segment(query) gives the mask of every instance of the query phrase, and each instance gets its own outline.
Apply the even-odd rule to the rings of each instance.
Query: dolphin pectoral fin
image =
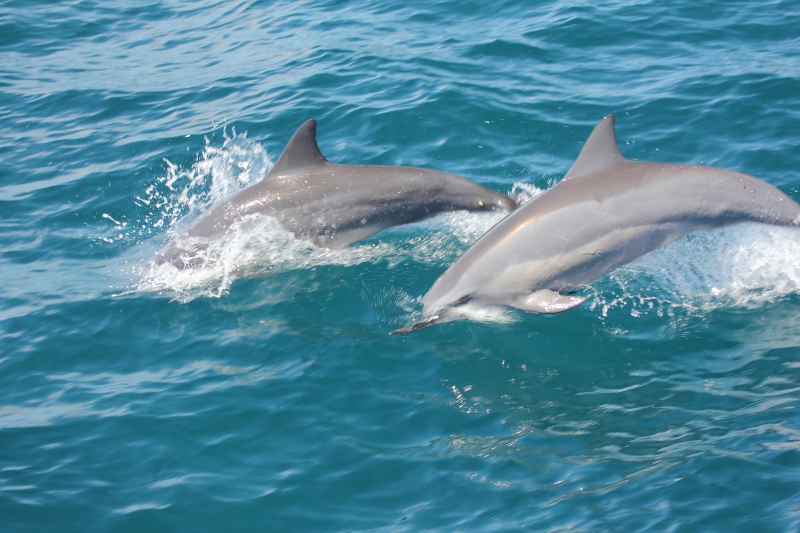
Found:
[[[365,224],[364,226],[338,231],[330,235],[320,235],[312,239],[313,243],[320,248],[339,249],[366,238],[387,228],[387,224]]]
[[[530,312],[550,314],[564,312],[580,305],[588,299],[580,296],[565,296],[548,289],[543,289],[533,293],[517,303],[511,305],[513,307]]]

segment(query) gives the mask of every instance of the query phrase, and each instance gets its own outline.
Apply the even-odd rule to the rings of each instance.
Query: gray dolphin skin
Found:
[[[330,162],[321,154],[316,141],[316,120],[310,119],[298,129],[271,170],[264,179],[235,193],[199,219],[188,229],[187,236],[213,239],[225,234],[234,222],[255,213],[273,216],[298,238],[310,240],[320,247],[336,248],[345,246],[391,226],[420,220],[444,211],[461,210],[512,210],[517,206],[511,198],[453,174],[422,168],[391,166],[346,165]],[[155,255],[156,263],[169,261],[179,266],[187,266],[181,255],[185,253],[175,241]]]
[[[437,279],[426,296],[421,321],[393,332],[408,333],[436,323],[457,319],[459,306],[506,306],[537,313],[557,313],[571,309],[586,301],[582,296],[564,294],[616,268],[694,231],[749,221],[784,226],[800,226],[800,205],[772,185],[746,174],[707,166],[631,161],[623,157],[618,148],[614,130],[615,118],[610,114],[598,124],[586,142],[577,160],[561,182],[524,205],[498,223],[472,245]]]

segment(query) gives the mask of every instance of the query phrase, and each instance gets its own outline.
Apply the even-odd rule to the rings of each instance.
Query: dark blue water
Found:
[[[150,265],[148,259],[189,221],[231,192],[262,177],[300,123],[315,117],[321,150],[332,162],[424,166],[456,173],[524,201],[564,176],[596,122],[615,112],[622,153],[631,159],[709,164],[757,175],[800,201],[800,5],[792,1],[640,2],[352,2],[49,2],[28,0],[0,2],[0,458],[0,531],[798,531],[800,521],[800,231],[748,224],[692,235],[586,286],[587,304],[556,316],[496,312],[398,337],[387,333],[419,316],[425,291],[456,257],[501,216],[456,213],[388,230],[343,250],[327,251],[295,239],[267,218],[214,244],[205,267],[184,271]]]

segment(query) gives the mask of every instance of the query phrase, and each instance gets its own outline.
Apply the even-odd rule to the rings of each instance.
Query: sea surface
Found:
[[[619,532],[797,532],[800,524],[800,230],[749,224],[692,234],[581,288],[586,304],[552,317],[500,310],[397,337],[388,332],[419,318],[424,296],[437,277],[503,214],[452,213],[387,230],[341,250],[326,250],[297,239],[266,217],[217,241],[202,266],[181,270],[149,260],[174,235],[229,194],[264,177],[299,124],[315,117],[320,148],[329,160],[342,163],[423,166],[456,173],[524,202],[562,179],[598,120],[613,112],[622,153],[631,159],[714,165],[755,175],[800,201],[800,3],[794,0],[496,1],[62,1],[21,0],[0,2],[0,532],[268,531],[287,532],[489,532],[522,531]]]

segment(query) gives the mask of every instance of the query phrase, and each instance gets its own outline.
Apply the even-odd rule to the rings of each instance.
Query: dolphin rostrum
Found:
[[[561,182],[521,207],[493,227],[462,254],[434,283],[425,298],[422,320],[392,333],[406,333],[440,322],[457,319],[459,306],[507,306],[535,313],[558,313],[579,306],[587,298],[567,293],[616,268],[694,231],[749,221],[785,226],[800,226],[800,205],[774,186],[746,174],[707,166],[630,161],[620,154],[614,131],[615,117],[609,114],[596,126],[574,164]]]
[[[316,141],[316,121],[310,118],[297,130],[268,174],[262,180],[235,193],[197,220],[188,230],[186,236],[213,239],[225,234],[235,222],[250,214],[262,214],[275,217],[283,227],[301,239],[311,240],[318,246],[330,248],[342,247],[394,225],[417,221],[444,211],[459,210],[513,210],[516,206],[511,198],[456,175],[429,169],[395,166],[346,165],[330,162],[321,154]],[[174,240],[167,248],[156,255],[156,262],[170,261],[179,266],[189,264],[179,244]]]

